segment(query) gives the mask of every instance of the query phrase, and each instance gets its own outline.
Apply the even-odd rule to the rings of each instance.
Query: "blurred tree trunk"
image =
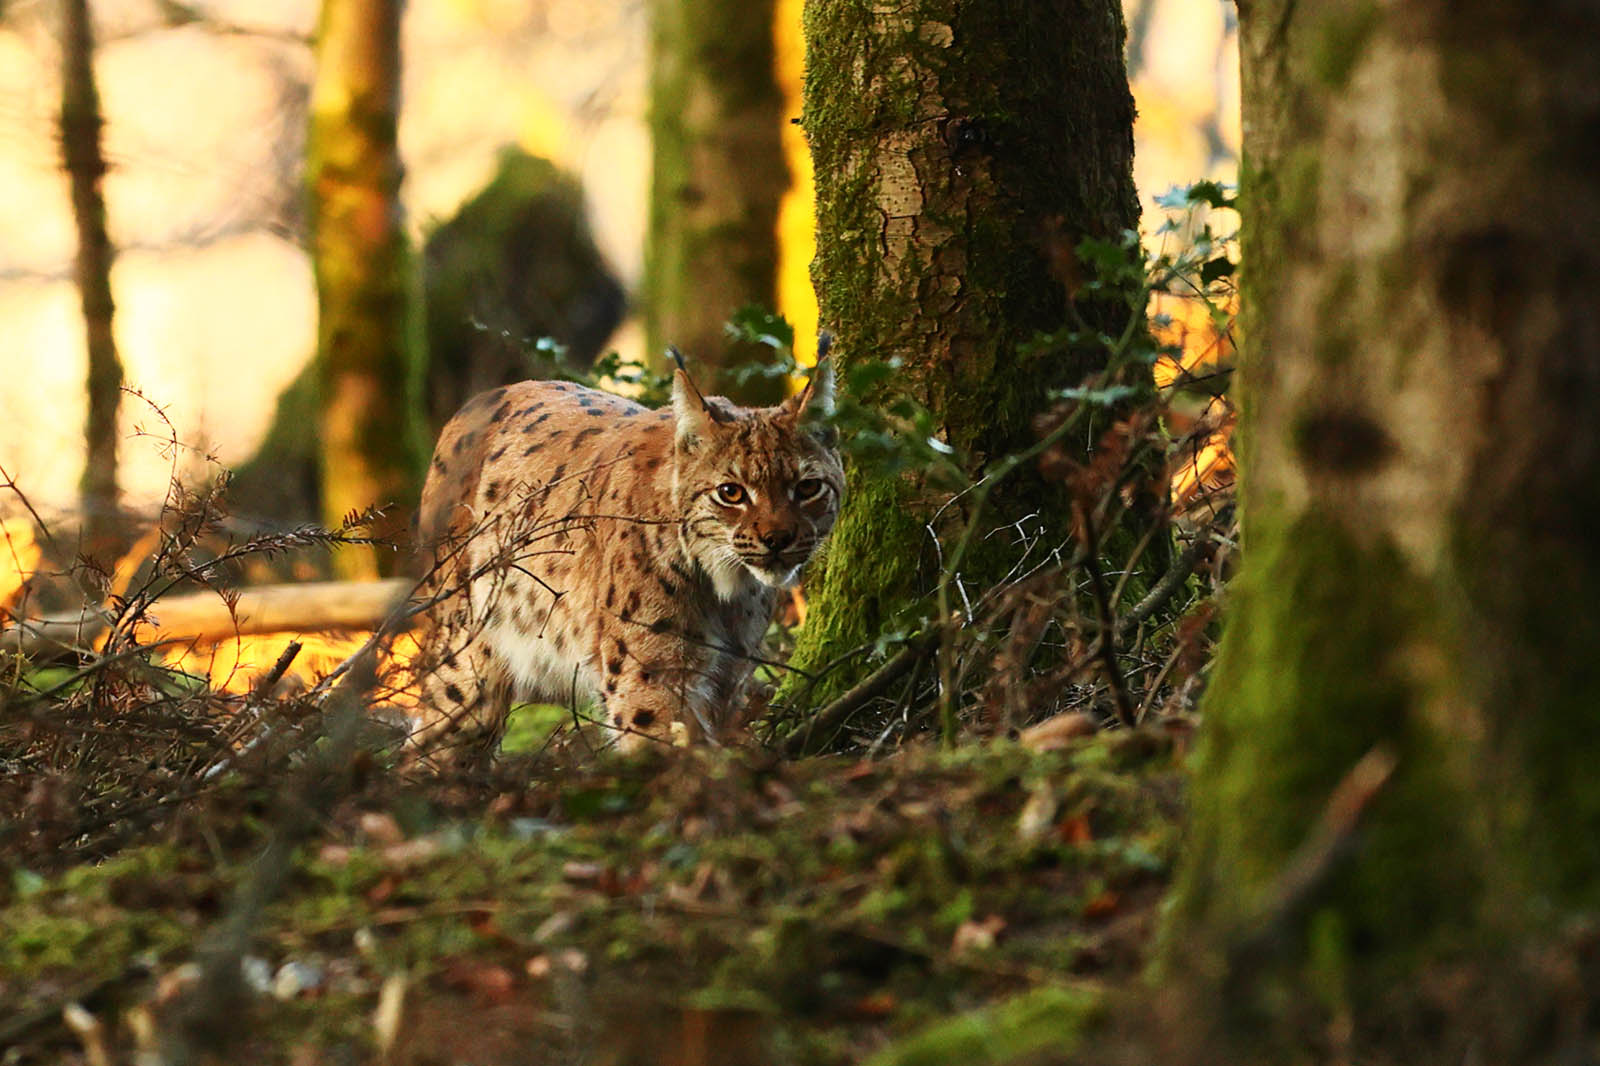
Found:
[[[743,362],[771,359],[760,346],[736,344],[724,334],[724,323],[744,305],[775,308],[779,203],[790,181],[781,146],[782,100],[774,65],[774,0],[653,0],[651,111],[653,166],[645,284],[647,341],[650,359],[659,359],[665,344],[677,344],[695,361],[697,381],[706,392],[730,393],[745,403],[775,402],[782,394],[782,381],[759,378],[738,390],[726,372]]]
[[[402,223],[399,190],[402,170],[396,146],[400,81],[399,32],[402,0],[324,0],[316,37],[316,73],[311,97],[307,168],[312,212],[313,252],[319,303],[319,339],[322,510],[326,524],[337,525],[348,513],[376,505],[391,508],[377,532],[391,538],[404,529],[424,461],[416,404],[423,343],[415,264]],[[373,576],[393,555],[348,551],[335,560],[335,568],[345,577]]]
[[[117,554],[119,541],[118,420],[123,373],[113,334],[114,304],[110,284],[113,250],[109,241],[101,182],[107,169],[100,144],[103,121],[93,69],[94,43],[87,0],[63,0],[63,69],[60,126],[63,165],[67,173],[78,240],[75,271],[86,331],[87,357],[86,463],[80,487],[83,516],[83,552],[100,558]]]
[[[1113,239],[1137,225],[1138,209],[1131,173],[1133,104],[1124,70],[1122,17],[1117,0],[1038,4],[1020,0],[926,0],[890,7],[859,0],[812,1],[806,8],[808,69],[804,120],[816,170],[819,252],[812,266],[823,326],[835,332],[845,381],[856,361],[898,359],[902,366],[873,402],[909,395],[935,414],[938,433],[977,474],[986,464],[1034,442],[1029,419],[1047,405],[1051,388],[1078,383],[1106,357],[1100,347],[1032,359],[1018,349],[1039,331],[1059,329],[1068,321],[1068,293],[1058,268],[1085,236]],[[871,477],[852,469],[848,501],[828,547],[793,664],[812,671],[906,623],[904,611],[925,600],[938,575],[926,523],[947,498],[912,477]],[[1022,471],[990,499],[984,519],[1001,528],[1032,514],[1064,531],[1065,492],[1043,493],[1031,470]],[[1013,537],[982,539],[965,572],[974,577],[1003,574]],[[861,675],[855,664],[832,671],[817,697],[834,694]],[[949,508],[941,534],[963,519],[960,508]],[[786,696],[805,686],[791,680]]]
[[[1600,905],[1600,535],[1600,125],[1600,8],[1593,4],[1507,5],[1491,0],[1374,5],[1363,0],[1254,0],[1241,6],[1246,142],[1242,377],[1245,556],[1211,692],[1191,840],[1166,953],[1169,976],[1203,999],[1169,997],[1175,1060],[1221,1062],[1499,1063],[1593,1061],[1598,969],[1591,935],[1571,926]]]

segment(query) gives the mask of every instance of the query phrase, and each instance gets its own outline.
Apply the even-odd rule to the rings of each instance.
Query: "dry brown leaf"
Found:
[[[993,947],[996,940],[1007,924],[1004,918],[998,915],[992,915],[980,920],[969,920],[961,923],[954,935],[951,946],[951,954],[958,956],[977,951],[983,951]]]
[[[1024,729],[1019,736],[1019,742],[1028,749],[1040,752],[1059,750],[1065,747],[1071,740],[1094,734],[1097,730],[1094,720],[1089,714],[1082,712],[1071,712],[1057,715]]]
[[[1119,894],[1111,890],[1104,890],[1088,901],[1084,906],[1083,915],[1086,919],[1100,919],[1108,917],[1116,912],[1120,906],[1121,900]]]
[[[878,992],[861,997],[852,1004],[853,1013],[863,1017],[872,1018],[886,1017],[898,1010],[898,1001],[896,996],[889,992]]]
[[[390,814],[378,812],[365,812],[360,815],[358,822],[360,830],[371,842],[381,845],[393,845],[405,840],[405,835],[396,821]]]
[[[1087,816],[1080,814],[1064,820],[1059,827],[1058,831],[1064,842],[1075,845],[1085,845],[1091,843],[1094,839]]]
[[[441,973],[441,980],[449,987],[469,993],[485,1005],[500,1005],[509,1002],[514,997],[516,981],[515,975],[504,966],[459,959],[446,965]]]
[[[1059,807],[1059,802],[1052,787],[1047,784],[1040,784],[1033,789],[1018,816],[1016,824],[1016,834],[1020,842],[1026,845],[1037,843],[1053,825]]]

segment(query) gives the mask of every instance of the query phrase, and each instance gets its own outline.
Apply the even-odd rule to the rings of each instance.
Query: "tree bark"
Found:
[[[1480,0],[1379,5],[1360,0],[1254,0],[1240,5],[1245,109],[1241,460],[1245,558],[1210,693],[1191,840],[1168,943],[1168,965],[1194,996],[1173,999],[1188,1061],[1542,1062],[1593,1053],[1594,974],[1563,936],[1563,924],[1600,903],[1600,656],[1600,554],[1595,533],[1600,497],[1600,184],[1595,183],[1600,74],[1588,43],[1600,38],[1600,9],[1591,3],[1525,7]],[[1357,780],[1373,758],[1392,761],[1393,775],[1335,831]]]
[[[94,42],[87,0],[63,0],[63,69],[60,126],[63,165],[68,177],[78,240],[75,269],[86,333],[87,375],[86,458],[80,490],[83,519],[83,550],[86,555],[114,558],[119,542],[118,423],[123,373],[113,334],[114,303],[109,282],[114,252],[108,236],[102,184],[106,166],[101,146],[103,120],[93,68]]]
[[[402,224],[399,191],[402,171],[396,144],[400,83],[400,0],[324,0],[316,38],[316,73],[311,97],[307,168],[312,208],[313,254],[318,292],[322,509],[325,522],[334,527],[349,513],[380,505],[391,509],[378,534],[396,537],[404,527],[425,460],[417,410],[423,344],[415,265]],[[336,556],[335,568],[345,577],[375,576],[379,557],[370,550],[344,549]]]
[[[1038,333],[1067,323],[1069,292],[1052,266],[1084,237],[1112,238],[1137,225],[1138,207],[1131,176],[1133,106],[1123,66],[1123,24],[1116,0],[1075,0],[1066,4],[924,0],[898,5],[812,0],[806,8],[808,66],[804,120],[816,170],[819,251],[812,268],[823,325],[836,333],[843,379],[858,361],[899,359],[897,375],[872,401],[911,397],[935,414],[938,434],[976,474],[989,462],[1034,442],[1029,422],[1056,386],[1077,384],[1106,354],[1089,347],[1049,359],[1031,358],[1019,348]],[[849,499],[808,591],[812,603],[793,663],[812,671],[906,623],[907,611],[925,613],[938,562],[925,524],[946,499],[913,477],[871,477],[858,468],[850,472]],[[1042,494],[1029,471],[989,500],[988,517],[1000,527],[1031,513],[1054,525],[1067,508],[1063,493]],[[1003,573],[1010,537],[981,540],[968,574]],[[824,700],[849,687],[871,664],[856,657],[861,669],[839,668],[813,693]],[[946,521],[965,520],[956,507]]]
[[[761,346],[735,343],[724,334],[724,325],[742,306],[776,307],[778,205],[791,180],[781,149],[782,99],[774,68],[774,0],[653,0],[651,111],[653,170],[645,283],[647,342],[651,358],[660,358],[666,344],[676,344],[695,361],[697,381],[706,392],[727,394],[744,403],[772,403],[783,396],[779,379],[755,379],[739,388],[728,372],[744,363],[771,359]]]

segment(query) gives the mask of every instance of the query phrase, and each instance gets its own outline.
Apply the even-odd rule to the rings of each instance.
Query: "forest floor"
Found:
[[[149,1052],[184,1034],[205,1052],[191,1060],[239,1063],[590,1064],[675,1066],[1024,1061],[1093,1017],[1104,991],[1133,979],[1144,959],[1177,848],[1187,732],[1167,727],[1084,738],[1057,752],[1034,752],[1012,742],[975,743],[947,753],[914,744],[876,761],[829,757],[787,762],[757,751],[682,750],[644,762],[514,755],[475,780],[407,782],[377,772],[297,839],[278,876],[262,876],[284,791],[259,781],[219,785],[203,806],[90,861],[57,869],[48,842],[13,833],[0,863],[0,1063],[163,1062]]]

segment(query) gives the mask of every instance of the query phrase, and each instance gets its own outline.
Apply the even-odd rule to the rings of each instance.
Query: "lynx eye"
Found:
[[[806,478],[797,482],[794,487],[795,498],[800,501],[804,501],[812,499],[819,495],[823,489],[823,482],[816,478]]]
[[[718,502],[731,506],[742,504],[747,501],[747,492],[739,483],[727,482],[717,486],[715,491]]]

